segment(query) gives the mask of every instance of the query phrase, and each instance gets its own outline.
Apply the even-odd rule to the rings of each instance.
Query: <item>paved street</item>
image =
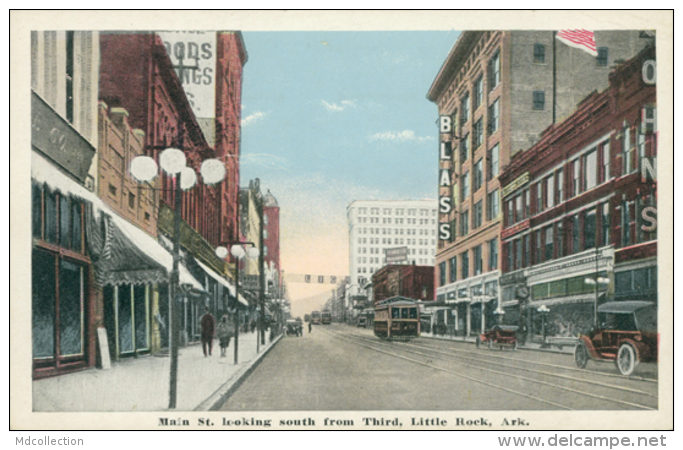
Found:
[[[546,352],[478,349],[470,343],[445,341],[422,338],[409,342],[387,342],[374,337],[371,330],[334,324],[329,326],[315,326],[311,334],[284,338],[221,408],[228,411],[295,410],[567,410],[575,409],[638,410],[657,408],[657,374],[655,365],[641,364],[635,376],[626,378],[618,374],[614,365],[590,362],[586,370],[576,369],[571,355]]]

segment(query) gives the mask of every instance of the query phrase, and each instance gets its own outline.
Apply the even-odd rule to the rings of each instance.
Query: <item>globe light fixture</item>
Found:
[[[216,248],[215,253],[220,259],[224,259],[228,256],[229,252],[227,248],[223,246],[220,246]]]
[[[243,245],[236,245],[238,244],[231,246],[231,254],[236,258],[240,259],[244,257],[245,256],[245,252],[242,246]]]
[[[226,170],[224,164],[220,160],[216,159],[208,159],[203,161],[201,165],[200,172],[204,183],[210,185],[214,184],[219,183],[225,178],[226,174]]]
[[[174,148],[169,148],[162,151],[159,156],[159,162],[162,168],[167,174],[172,175],[179,173],[186,167],[186,158],[184,152],[178,149]]]
[[[190,167],[185,166],[180,172],[181,176],[181,190],[188,190],[192,188],[196,183],[197,179],[196,172]]]
[[[130,170],[131,175],[139,182],[150,182],[158,175],[158,168],[157,164],[153,158],[149,156],[137,156],[131,161]]]

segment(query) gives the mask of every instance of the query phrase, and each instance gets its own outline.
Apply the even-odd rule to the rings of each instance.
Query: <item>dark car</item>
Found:
[[[505,347],[509,347],[516,351],[518,343],[516,335],[517,326],[512,326],[498,325],[483,333],[476,337],[476,346],[479,347],[485,343],[489,349],[493,348],[497,345],[501,350]]]
[[[286,321],[286,334],[289,336],[295,336],[300,337],[303,333],[303,329],[302,322],[296,320],[291,319]]]
[[[586,335],[579,336],[579,342],[576,346],[574,354],[576,365],[580,368],[585,368],[589,359],[597,361],[614,361],[620,373],[627,376],[633,373],[640,362],[658,362],[657,308],[655,303],[643,301],[620,301],[606,303],[598,307],[598,326]]]

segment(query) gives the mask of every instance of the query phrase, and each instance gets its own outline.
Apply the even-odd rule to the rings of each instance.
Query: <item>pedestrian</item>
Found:
[[[215,329],[215,320],[213,316],[210,312],[208,307],[206,307],[205,312],[200,321],[201,329],[201,336],[202,346],[203,352],[205,357],[212,355],[212,350],[213,340]]]
[[[308,330],[309,334],[311,333],[312,329],[312,321],[309,321],[308,324]]]
[[[256,328],[256,322],[253,318],[250,323],[250,327],[251,333],[255,333],[254,332]]]
[[[229,345],[233,332],[232,327],[228,318],[227,314],[224,314],[221,319],[217,327],[216,333],[218,338],[221,352],[221,357],[225,357],[227,348]]]

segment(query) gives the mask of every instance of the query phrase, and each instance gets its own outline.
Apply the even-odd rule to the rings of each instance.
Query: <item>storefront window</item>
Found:
[[[56,300],[55,295],[56,272],[55,261],[55,256],[39,250],[34,250],[32,256],[32,324],[33,346],[33,358],[54,357],[55,334],[54,329],[56,320],[55,309]]]

